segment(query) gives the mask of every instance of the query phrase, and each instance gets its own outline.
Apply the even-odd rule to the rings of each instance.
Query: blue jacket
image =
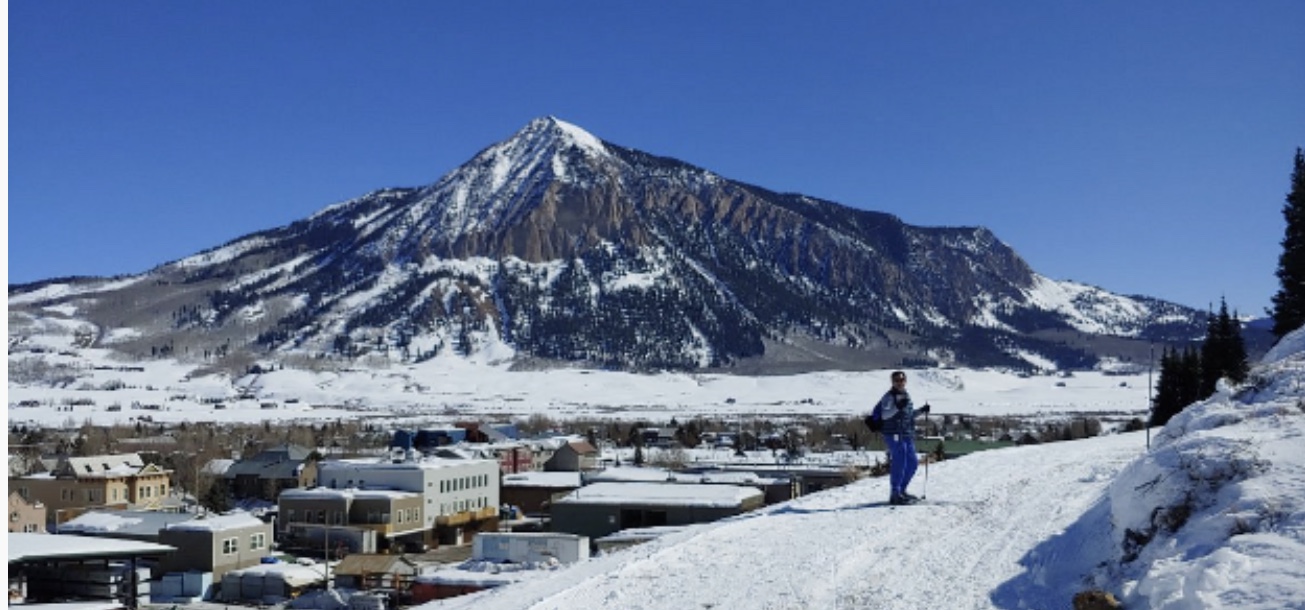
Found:
[[[902,390],[890,389],[875,406],[871,416],[882,421],[883,425],[881,432],[884,436],[895,435],[901,435],[905,437],[913,437],[915,428],[916,411],[908,391]]]

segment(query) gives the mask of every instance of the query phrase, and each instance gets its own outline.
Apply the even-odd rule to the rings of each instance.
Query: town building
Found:
[[[155,509],[162,507],[170,489],[171,471],[143,461],[138,453],[81,457],[63,456],[49,471],[9,478],[10,491],[17,491],[26,501],[42,503],[47,509],[47,519],[55,524],[73,517],[90,508],[105,507]]]

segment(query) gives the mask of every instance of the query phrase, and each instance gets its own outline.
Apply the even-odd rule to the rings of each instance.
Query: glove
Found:
[[[867,427],[873,432],[878,432],[882,430],[882,421],[874,419],[871,415],[867,415],[864,420]]]
[[[931,407],[927,402],[919,411],[920,414],[927,415],[931,412]]]

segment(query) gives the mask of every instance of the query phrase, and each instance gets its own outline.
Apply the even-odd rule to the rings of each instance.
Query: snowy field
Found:
[[[421,606],[427,609],[523,610],[610,608],[650,610],[855,608],[860,609],[1069,609],[1073,594],[1095,586],[1119,596],[1125,607],[1182,610],[1234,608],[1273,610],[1305,608],[1305,413],[1301,412],[1305,372],[1305,333],[1298,331],[1254,369],[1254,386],[1226,389],[1181,414],[1154,437],[1149,451],[1142,433],[1108,435],[1088,440],[990,451],[932,465],[926,482],[922,471],[912,489],[929,497],[923,506],[885,507],[889,487],[885,478],[869,479],[720,522],[700,526],[499,589]]]
[[[579,370],[512,372],[501,366],[444,357],[413,366],[317,373],[287,369],[232,379],[224,376],[194,376],[195,367],[168,361],[126,363],[109,361],[102,350],[61,348],[38,355],[43,362],[63,364],[78,377],[59,387],[11,378],[9,388],[9,421],[47,425],[129,423],[144,414],[156,422],[203,421],[317,421],[364,418],[403,421],[447,421],[472,418],[502,420],[540,414],[555,418],[605,418],[659,422],[695,416],[718,418],[818,415],[838,417],[863,413],[888,389],[888,372],[826,372],[784,376],[752,377],[709,374],[671,373],[645,375]],[[909,370],[909,388],[918,404],[931,403],[935,414],[1068,416],[1076,413],[1146,414],[1149,376],[1144,372],[1122,375],[1087,372],[1064,378],[1048,375],[1025,377],[992,370]],[[15,362],[38,357],[20,352],[10,354],[11,372]]]
[[[923,468],[911,490],[929,496],[924,506],[888,508],[886,479],[870,479],[720,522],[696,526],[653,542],[553,571],[543,571],[523,582],[480,594],[429,604],[425,608],[507,609],[876,608],[1068,608],[1074,592],[1096,586],[1121,597],[1125,607],[1188,610],[1210,608],[1305,609],[1305,412],[1305,332],[1297,331],[1267,355],[1244,387],[1222,387],[1212,399],[1190,407],[1153,436],[1149,451],[1143,434],[1113,434],[1082,441],[983,452]],[[64,388],[9,382],[10,421],[110,423],[149,413],[156,421],[245,420],[307,421],[340,417],[450,419],[473,415],[637,418],[860,413],[885,390],[887,373],[834,373],[754,378],[690,374],[638,375],[576,371],[513,373],[492,365],[440,359],[415,367],[319,374],[285,371],[233,379],[195,376],[189,367],[165,363],[127,372],[83,349],[62,357],[54,352],[45,363],[64,357],[79,375]],[[1078,374],[1072,377],[1026,377],[983,371],[908,371],[916,400],[933,403],[936,412],[1061,417],[1071,413],[1143,413],[1147,395],[1147,375]],[[127,387],[110,391],[96,387],[114,379]],[[23,400],[37,400],[38,407],[17,407]],[[203,400],[225,400],[221,411]],[[28,356],[11,349],[11,363]],[[131,409],[133,401],[159,410]],[[243,390],[254,398],[233,400]]]
[[[284,366],[272,361],[258,363],[265,373],[234,377],[205,370],[199,365],[164,359],[122,360],[107,350],[75,346],[78,322],[51,317],[24,322],[19,334],[10,337],[8,395],[10,422],[64,425],[131,423],[142,414],[155,422],[240,421],[298,422],[355,419],[435,422],[472,419],[503,420],[540,414],[555,418],[604,418],[661,422],[695,416],[718,418],[775,417],[808,415],[840,417],[865,413],[889,387],[889,372],[828,372],[765,377],[683,373],[637,374],[583,370],[509,371],[505,363],[511,354],[487,350],[470,359],[443,356],[419,364],[347,368],[344,364],[323,362],[316,373]],[[1101,371],[1077,373],[1070,377],[1052,375],[1022,376],[1005,372],[958,369],[909,370],[909,389],[918,404],[931,403],[934,414],[1007,415],[1065,417],[1080,413],[1145,415],[1149,379],[1144,363],[1111,363]],[[117,336],[110,331],[104,340],[112,343]]]

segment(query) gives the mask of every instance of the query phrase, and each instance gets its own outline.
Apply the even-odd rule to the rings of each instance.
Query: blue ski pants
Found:
[[[890,465],[890,482],[893,496],[904,494],[918,467],[919,460],[912,435],[888,434],[885,438]]]

